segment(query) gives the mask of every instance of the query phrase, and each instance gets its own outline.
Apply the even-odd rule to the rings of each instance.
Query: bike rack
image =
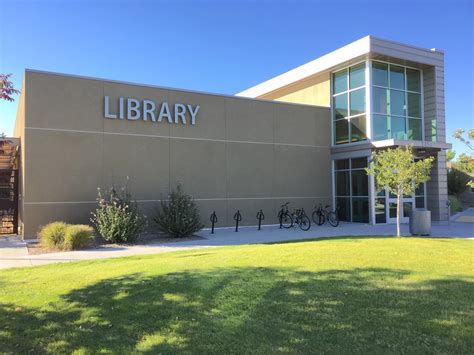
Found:
[[[214,227],[216,222],[217,224],[218,220],[215,210],[211,215],[210,218],[210,222],[212,223],[211,234],[214,234]]]
[[[264,213],[263,213],[262,209],[257,213],[256,217],[258,220],[258,230],[261,230],[261,221],[265,219]]]
[[[236,222],[235,232],[238,232],[238,229],[239,223],[242,219],[242,214],[241,216],[239,209],[234,215],[234,219]]]

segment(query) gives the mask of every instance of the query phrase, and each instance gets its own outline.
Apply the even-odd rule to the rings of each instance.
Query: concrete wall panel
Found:
[[[102,117],[103,101],[104,90],[102,82],[63,76],[53,76],[46,74],[26,71],[25,76],[28,93],[26,97],[28,113],[26,117],[26,127],[32,127],[77,130],[99,131],[103,129],[104,123],[104,119],[97,119]]]
[[[102,155],[102,135],[96,134],[79,134],[72,132],[26,130],[25,139],[26,143],[25,148],[25,186],[23,199],[25,203],[32,202],[55,202],[90,201],[96,199],[97,189],[102,183],[102,168],[103,164]]]
[[[104,135],[102,148],[103,152],[102,181],[101,187],[106,190],[111,186],[122,187],[126,185],[135,198],[139,200],[149,200],[166,198],[169,193],[169,186],[170,182],[169,175],[170,147],[169,138],[111,135]]]
[[[273,184],[274,176],[275,153],[273,145],[230,143],[226,143],[227,153],[226,159],[227,169],[227,197],[234,198],[267,197],[273,196],[274,192]]]
[[[173,139],[169,141],[171,146],[169,167],[170,175],[170,189],[175,188],[178,183],[182,184],[183,189],[197,199],[220,198],[225,198],[227,193],[226,172],[226,143],[222,142],[190,140]]]
[[[244,218],[241,225],[256,225],[256,212],[263,208],[266,218],[264,224],[277,223],[276,216],[281,203],[290,200],[293,208],[304,207],[310,211],[317,201],[331,201],[331,180],[329,145],[330,119],[329,109],[325,108],[214,95],[51,74],[27,72],[24,92],[26,129],[23,141],[25,182],[23,219],[25,223],[24,237],[34,238],[39,226],[54,220],[62,220],[73,223],[89,223],[90,212],[95,208],[98,186],[106,192],[113,184],[117,187],[127,186],[145,214],[152,216],[161,199],[166,199],[171,189],[178,183],[195,198],[206,226],[210,226],[209,217],[213,210],[219,215],[218,227],[234,225],[233,215],[239,208]],[[118,97],[153,100],[158,106],[165,100],[173,107],[174,103],[201,105],[196,125],[177,123],[108,119],[103,116],[103,95],[109,95],[112,105],[118,105]]]

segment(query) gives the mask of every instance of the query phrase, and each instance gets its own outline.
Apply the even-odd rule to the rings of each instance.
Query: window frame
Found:
[[[369,108],[371,101],[369,97],[371,93],[370,89],[368,89],[368,80],[370,77],[368,73],[368,69],[371,62],[368,58],[363,60],[357,61],[348,65],[337,68],[330,72],[330,89],[331,111],[331,147],[345,146],[349,144],[354,145],[366,143],[366,142],[371,140],[371,132],[372,128],[371,123],[371,119],[369,115]],[[364,88],[365,102],[365,113],[350,116],[350,93],[357,90],[360,90]],[[352,134],[350,120],[352,118],[365,116],[365,131],[366,139],[352,142]],[[365,84],[351,89],[350,86],[350,68],[361,64],[365,63],[365,76],[364,78]],[[335,111],[334,102],[334,98],[343,94],[347,94],[347,116],[341,119],[336,120],[334,117]],[[348,142],[344,143],[336,144],[336,121],[342,121],[342,119],[346,121],[348,128]],[[346,91],[340,92],[334,95],[334,74],[346,70]]]
[[[366,174],[367,180],[367,195],[354,195],[353,190],[352,171],[364,171],[365,173],[364,167],[358,168],[352,168],[354,158],[355,159],[366,159],[366,166],[369,167],[370,165],[370,156],[364,155],[362,156],[354,156],[343,158],[336,158],[332,159],[332,174],[333,196],[333,205],[335,209],[337,206],[337,202],[338,198],[347,198],[349,201],[349,211],[350,223],[371,223],[371,211],[372,207],[371,190],[371,183],[370,176]],[[367,222],[353,222],[353,198],[360,199],[367,199],[368,205],[368,209]],[[349,195],[338,195],[336,189],[337,191],[337,185],[336,176],[337,172],[349,172]],[[339,160],[348,160],[349,163],[347,168],[337,168],[335,163]]]
[[[373,88],[375,87],[387,90],[395,90],[402,91],[398,89],[392,89],[390,85],[390,66],[392,65],[404,68],[404,91],[406,109],[405,107],[405,116],[392,115],[396,117],[403,117],[405,121],[405,134],[406,138],[402,140],[411,141],[417,141],[412,139],[408,139],[408,123],[410,119],[416,119],[421,121],[421,141],[425,141],[425,131],[424,108],[424,86],[423,69],[421,69],[409,66],[376,59],[370,59],[370,69],[372,72],[372,66],[373,62],[383,63],[387,65],[388,80],[387,81],[387,87],[373,84],[373,72],[370,73],[370,92],[372,96],[374,91]],[[408,116],[408,93],[420,95],[420,101],[421,117]],[[407,69],[416,70],[420,73],[420,92],[408,90]],[[374,137],[375,133],[374,128],[374,114],[383,115],[382,113],[375,113],[372,107],[373,103],[370,99],[371,108],[370,106],[370,122],[372,135],[371,140],[375,141]],[[392,113],[388,112],[384,115],[388,118],[388,123],[391,124]],[[391,136],[392,131],[390,134],[390,138],[386,138],[388,139],[401,140]],[[389,101],[389,93],[387,96],[387,101]]]

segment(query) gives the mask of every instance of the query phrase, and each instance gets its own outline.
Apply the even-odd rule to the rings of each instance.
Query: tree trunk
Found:
[[[397,227],[397,237],[400,237],[400,218],[401,202],[402,190],[399,188],[397,192],[397,221],[396,219]]]

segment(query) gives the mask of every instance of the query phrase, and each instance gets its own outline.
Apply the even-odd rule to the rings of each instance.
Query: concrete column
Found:
[[[445,151],[439,151],[437,155],[436,159],[433,163],[433,166],[431,172],[431,180],[427,182],[426,186],[427,200],[427,207],[431,212],[433,221],[448,221],[448,214],[447,199],[448,201],[447,182],[446,155]]]

